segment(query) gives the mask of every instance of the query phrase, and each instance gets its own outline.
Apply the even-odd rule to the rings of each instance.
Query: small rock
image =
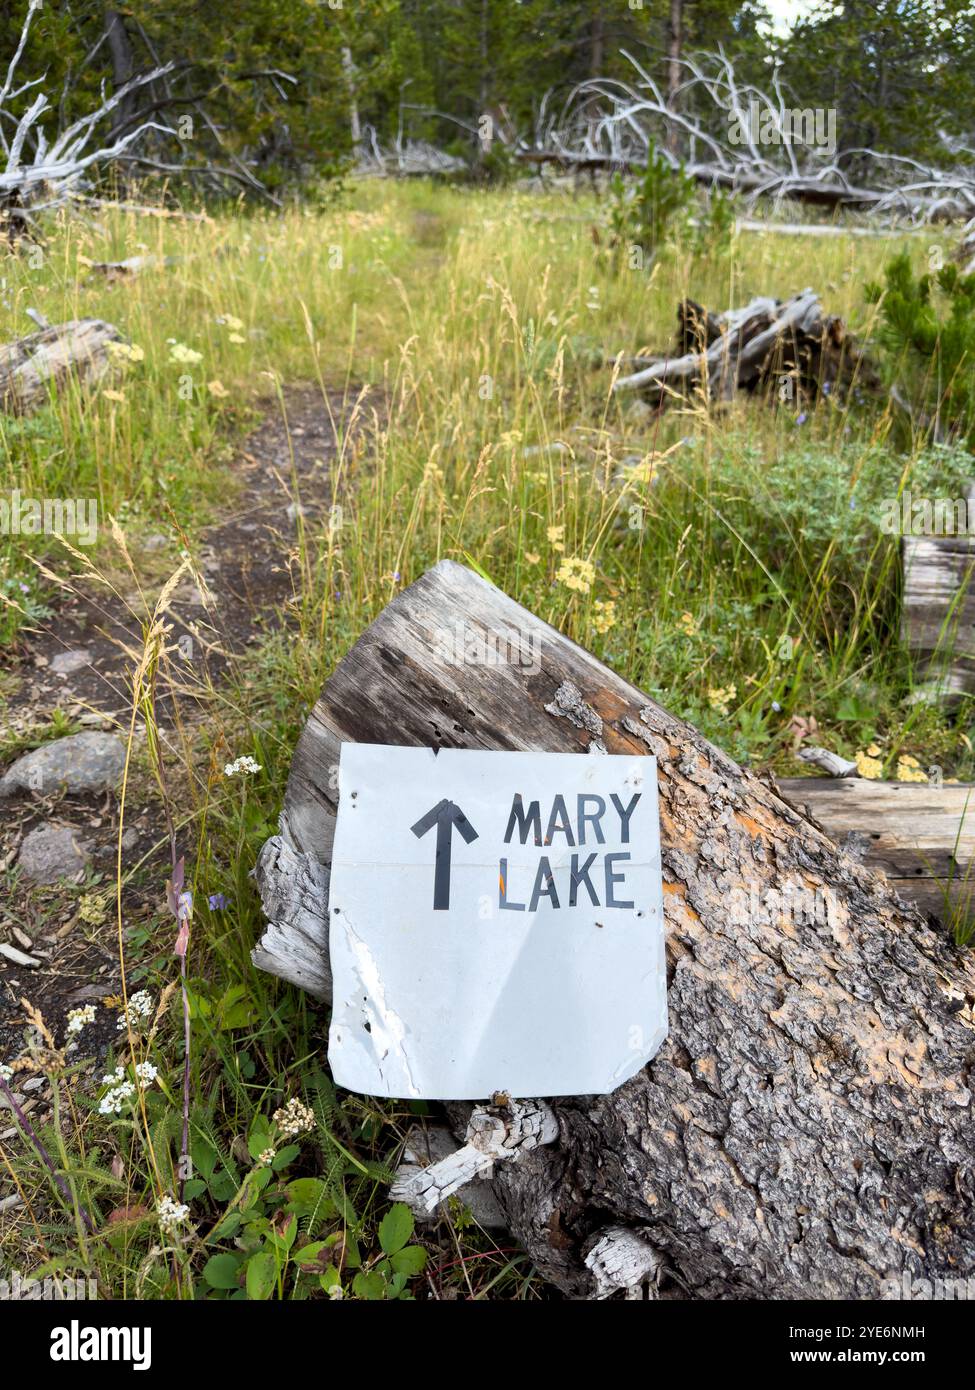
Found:
[[[69,793],[98,792],[114,789],[121,777],[125,761],[125,746],[117,736],[106,733],[89,731],[58,739],[20,757],[0,780],[0,796],[10,795],[18,789],[47,794],[62,788]]]
[[[26,1093],[40,1090],[44,1083],[44,1078],[40,1077],[35,1077],[29,1079],[23,1083],[23,1091]]]
[[[34,829],[24,838],[17,865],[25,877],[37,883],[50,884],[62,879],[78,877],[90,858],[90,845],[71,827],[47,823]]]
[[[91,654],[88,649],[82,648],[60,652],[51,659],[50,669],[53,674],[65,676],[77,671],[90,664]]]

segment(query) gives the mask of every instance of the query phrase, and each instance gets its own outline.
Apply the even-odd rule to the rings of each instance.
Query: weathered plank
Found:
[[[975,856],[975,785],[925,784],[874,781],[856,777],[779,779],[778,788],[785,799],[818,822],[832,839],[860,856],[869,867],[883,871],[894,888],[909,901],[940,918],[944,916],[946,890],[952,903],[964,909],[970,892],[975,912],[975,879],[971,865]]]
[[[444,561],[396,598],[337,666],[296,747],[279,838],[262,855],[257,877],[278,925],[261,961],[287,977],[293,913],[300,926],[301,973],[308,974],[309,940],[327,945],[327,904],[322,883],[334,821],[337,753],[342,740],[462,747],[657,755],[671,1028],[661,1052],[636,1076],[609,1096],[549,1098],[559,1138],[496,1166],[493,1184],[511,1229],[545,1275],[574,1297],[606,1293],[605,1259],[591,1257],[631,1232],[649,1246],[638,1262],[659,1289],[700,1298],[875,1298],[890,1273],[929,1278],[975,1276],[970,1070],[975,1040],[973,963],[883,881],[755,777],[612,671],[467,569]],[[466,1134],[470,1107],[451,1105],[447,1111],[458,1138]],[[509,653],[503,662],[464,657],[479,646]],[[496,1103],[492,1114],[513,1134],[518,1114]],[[322,998],[330,989],[323,961],[310,984]]]
[[[953,704],[960,695],[975,693],[975,587],[971,584],[975,560],[975,539],[964,534],[938,536],[904,535],[901,542],[904,577],[901,636],[917,660],[920,679],[918,693],[924,697]],[[968,514],[975,510],[975,488],[965,498]]]

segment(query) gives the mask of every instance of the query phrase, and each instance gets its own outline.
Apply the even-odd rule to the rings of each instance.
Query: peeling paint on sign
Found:
[[[334,984],[329,1060],[336,1082],[356,1092],[399,1098],[480,1099],[500,1090],[522,1098],[610,1092],[635,1073],[656,1053],[668,1031],[656,765],[654,757],[496,752],[344,744],[340,759],[339,804],[330,880],[330,953]]]

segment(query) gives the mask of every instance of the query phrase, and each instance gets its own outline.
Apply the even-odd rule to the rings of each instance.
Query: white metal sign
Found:
[[[500,1090],[518,1098],[611,1092],[653,1057],[668,1032],[656,767],[654,757],[443,750],[349,743],[341,749],[338,813],[329,890],[330,951],[334,990],[328,1059],[336,1082],[357,1092],[398,1098],[483,1099]]]

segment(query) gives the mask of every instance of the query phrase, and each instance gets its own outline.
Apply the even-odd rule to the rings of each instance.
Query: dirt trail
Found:
[[[172,604],[173,638],[185,651],[194,686],[205,676],[217,683],[231,656],[238,655],[265,630],[285,624],[293,588],[287,558],[296,541],[298,521],[294,504],[296,482],[305,526],[320,524],[330,505],[329,472],[339,448],[336,436],[351,408],[336,394],[326,405],[317,387],[286,392],[286,427],[278,401],[265,402],[265,421],[243,442],[233,466],[237,485],[235,506],[205,531],[196,556],[208,590],[205,604],[194,582],[182,583]],[[88,727],[128,727],[131,660],[124,649],[142,650],[139,619],[102,586],[91,585],[76,599],[63,596],[56,615],[30,639],[15,673],[16,687],[0,710],[0,725],[13,732],[48,722],[56,708]],[[86,920],[75,893],[20,882],[0,902],[0,940],[41,962],[30,968],[0,957],[0,1063],[23,1052],[26,1020],[19,1000],[26,995],[62,1039],[67,1010],[119,991],[118,953],[111,893],[102,920]],[[68,826],[92,846],[91,871],[110,886],[114,876],[119,807],[115,795],[44,797],[21,794],[0,801],[0,871],[12,872],[25,834],[50,820]],[[160,810],[137,799],[126,810],[125,861],[134,864],[160,840]],[[126,889],[124,903],[127,931],[159,917],[159,892],[147,897]],[[114,1019],[99,1009],[99,1023],[84,1035],[86,1053],[93,1042],[102,1057],[114,1035]],[[150,556],[154,571],[165,578],[179,564],[177,545],[160,536],[162,554]],[[51,664],[60,653],[84,649],[89,658],[67,674],[55,674]],[[24,1101],[44,1119],[44,1092],[39,1088]],[[9,1132],[8,1112],[0,1107],[0,1141]],[[167,723],[167,708],[160,706],[160,723]]]

